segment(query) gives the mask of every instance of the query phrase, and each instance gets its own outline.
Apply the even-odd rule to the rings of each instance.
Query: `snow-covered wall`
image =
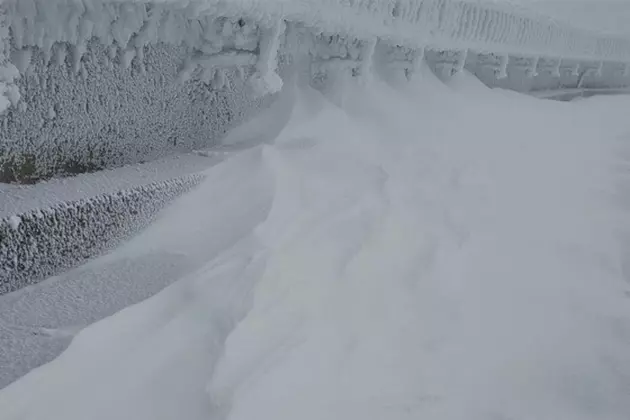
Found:
[[[236,20],[205,18],[177,9],[162,10],[153,4],[86,2],[58,0],[4,2],[3,9],[9,36],[5,37],[5,56],[9,57],[6,74],[17,74],[21,77],[8,80],[4,99],[5,111],[0,117],[0,182],[29,182],[59,174],[71,174],[151,160],[174,152],[204,148],[215,144],[228,128],[242,121],[266,99],[245,87],[242,65],[253,61],[260,37],[255,27],[243,26]],[[202,74],[196,71],[210,53],[222,53],[225,66],[220,72],[209,68]],[[194,29],[205,26],[203,34]]]
[[[204,178],[200,175],[189,175],[179,178],[136,187],[111,194],[104,194],[94,197],[0,219],[0,295],[34,284],[65,269],[72,268],[114,246],[129,235],[135,233],[148,224],[165,205],[195,186]]]
[[[219,90],[200,81],[192,81],[183,86],[176,81],[180,64],[187,57],[184,49],[162,44],[144,47],[143,65],[147,67],[142,72],[137,61],[128,66],[104,63],[102,59],[108,55],[106,48],[96,42],[90,42],[87,46],[88,53],[82,60],[83,74],[75,74],[68,63],[46,63],[44,54],[39,48],[31,52],[29,70],[17,83],[22,98],[17,107],[11,107],[0,118],[0,181],[18,181],[27,182],[57,174],[69,174],[146,161],[177,151],[186,151],[207,147],[215,143],[229,127],[241,121],[246,116],[253,104],[243,91],[242,84],[237,79],[230,90]],[[55,46],[55,53],[67,48],[64,43]],[[228,79],[233,80],[233,74],[227,74]]]
[[[5,0],[0,3],[0,112],[0,182],[29,182],[59,174],[70,174],[153,159],[170,153],[209,146],[218,142],[225,131],[254,113],[269,94],[278,90],[282,83],[275,70],[277,56],[289,52],[283,42],[288,31],[308,31],[315,40],[331,35],[356,44],[409,51],[398,65],[409,74],[425,56],[431,68],[446,78],[465,67],[479,76],[485,83],[524,91],[562,87],[627,85],[630,80],[630,39],[593,33],[501,4],[452,0],[110,0]],[[373,55],[347,52],[345,62],[372,60]],[[329,58],[316,55],[316,62]],[[360,63],[345,68],[361,68]]]
[[[0,0],[0,182],[31,182],[52,176],[72,174],[151,160],[174,153],[208,147],[219,142],[226,130],[248,118],[270,102],[283,83],[281,76],[295,54],[309,55],[313,81],[325,80],[330,72],[346,71],[366,79],[374,69],[398,72],[410,78],[426,64],[444,80],[465,68],[479,77],[485,84],[523,91],[564,88],[630,86],[630,39],[593,33],[499,4],[448,0],[85,0]],[[198,180],[193,176],[171,183],[163,183],[57,207],[47,212],[35,211],[0,220],[0,293],[16,290],[83,261],[143,226],[168,200],[192,187]]]

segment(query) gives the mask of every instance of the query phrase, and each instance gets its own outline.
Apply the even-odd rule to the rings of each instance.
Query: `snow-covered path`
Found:
[[[297,83],[287,82],[277,118],[287,125],[266,129],[269,142],[243,151],[208,170],[204,185],[169,208],[152,228],[125,246],[124,253],[132,258],[165,250],[197,253],[207,263],[154,297],[84,329],[60,357],[0,391],[2,419],[134,419],[332,420],[367,419],[497,420],[502,419],[627,419],[630,415],[630,286],[627,281],[628,168],[630,125],[626,118],[630,97],[605,97],[570,103],[543,101],[504,91],[490,91],[469,75],[460,75],[447,86],[427,74],[411,84],[375,79],[364,85],[342,79],[327,96]],[[230,140],[248,142],[264,128],[260,124],[236,130]]]

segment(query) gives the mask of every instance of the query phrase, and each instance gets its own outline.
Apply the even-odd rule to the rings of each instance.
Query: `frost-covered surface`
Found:
[[[179,152],[208,147],[217,143],[227,129],[247,118],[261,102],[249,97],[235,71],[228,71],[225,82],[232,82],[229,89],[216,89],[200,80],[190,81],[182,86],[178,81],[181,63],[187,55],[186,49],[163,45],[148,46],[144,50],[143,65],[150,69],[143,73],[135,61],[127,68],[119,64],[109,65],[101,60],[108,57],[107,49],[96,42],[88,43],[88,53],[81,63],[86,72],[84,77],[74,74],[69,64],[45,64],[43,51],[34,51],[28,73],[18,81],[22,94],[22,103],[16,108],[10,108],[0,119],[0,181],[27,181],[58,174],[71,174],[151,160]],[[55,51],[68,48],[63,44],[56,44]]]
[[[447,420],[529,419],[625,420],[629,417],[630,336],[627,156],[630,127],[627,117],[628,97],[602,97],[571,103],[544,101],[502,90],[490,90],[464,73],[443,85],[428,73],[412,82],[387,84],[377,77],[365,84],[339,77],[330,96],[287,82],[280,98],[290,104],[275,116],[285,128],[265,135],[276,140],[236,155],[209,170],[199,188],[168,209],[157,223],[119,251],[131,260],[168,251],[194,254],[202,264],[196,271],[173,275],[181,280],[152,298],[82,330],[60,357],[0,391],[0,413],[8,420],[131,418],[135,420],[207,419],[320,420],[416,419]],[[63,315],[42,315],[34,305],[24,325],[39,326],[45,318],[62,319]],[[52,329],[52,333],[75,333],[73,328]]]
[[[16,105],[20,97],[18,89],[15,82],[19,75],[18,69],[9,62],[9,50],[10,44],[9,39],[10,35],[9,28],[9,19],[5,8],[2,1],[0,1],[0,115],[6,111],[10,105]]]
[[[124,167],[64,178],[57,178],[31,185],[0,184],[0,193],[3,197],[0,201],[0,218],[54,206],[69,202],[92,198],[98,195],[115,193],[120,191],[184,176],[200,172],[224,158],[229,151],[224,147],[210,151],[199,151],[195,153],[180,154],[141,164],[129,165]]]
[[[558,21],[587,29],[597,33],[630,36],[630,28],[627,23],[630,21],[630,3],[625,0],[507,0],[529,10],[533,10],[539,13],[547,15]]]
[[[164,210],[163,220],[115,250],[84,265],[37,284],[0,297],[0,389],[42,364],[50,361],[62,352],[79,329],[151,296],[177,279],[195,271],[222,251],[224,247],[236,242],[249,233],[265,212],[260,210],[270,206],[270,177],[262,170],[255,152],[239,165],[211,170],[208,175],[214,180],[203,184],[203,191],[184,199],[184,206],[195,213],[179,218],[177,208]],[[231,130],[221,151],[200,151],[205,160],[197,162],[193,159],[170,159],[160,162],[169,165],[169,170],[157,161],[147,166],[172,174],[171,169],[179,167],[180,176],[192,167],[200,171],[201,164],[206,169],[241,149],[272,141],[281,130],[289,116],[291,103],[284,97],[243,126]],[[112,172],[106,171],[101,173],[63,180],[68,184],[92,193],[95,187],[112,188],[102,176],[112,180]],[[114,182],[117,189],[121,187],[121,181],[137,187],[138,178],[118,168],[115,173],[121,180]],[[54,188],[50,192],[65,194],[71,192],[65,189]],[[90,182],[75,184],[74,181],[82,178]],[[248,197],[247,206],[237,197]],[[41,184],[27,189],[35,191],[45,184]],[[224,218],[224,214],[229,216],[230,224]],[[227,178],[232,182],[219,182]]]
[[[0,219],[0,295],[34,284],[46,278],[78,265],[112,247],[147,225],[165,205],[197,185],[203,177],[199,175],[189,175],[180,178],[153,183],[73,202],[65,202],[52,207],[34,210]]]
[[[378,44],[404,48],[413,52],[412,62],[426,56],[435,72],[446,78],[466,67],[491,86],[505,87],[521,91],[574,87],[616,87],[630,84],[630,39],[614,34],[603,34],[552,20],[544,15],[500,3],[452,0],[300,1],[272,0],[115,1],[105,0],[6,0],[0,8],[0,109],[5,111],[0,118],[0,181],[28,183],[55,175],[67,175],[155,159],[170,154],[216,144],[228,128],[250,117],[283,86],[277,58],[292,55],[284,36],[295,30],[308,31],[313,38],[328,36],[346,40],[348,52],[356,44],[371,46],[373,53]],[[367,79],[373,60],[368,48],[360,61],[330,61],[314,55],[314,64],[327,72],[330,64],[344,64]],[[554,62],[550,71],[520,62]],[[449,55],[460,57],[451,63]]]
[[[23,45],[39,45],[48,49],[50,43],[60,40],[68,41],[79,46],[92,36],[96,36],[106,43],[116,42],[122,48],[141,46],[151,42],[191,40],[203,31],[203,27],[181,26],[182,20],[163,23],[164,14],[174,11],[185,19],[207,16],[249,17],[266,27],[272,27],[281,19],[302,23],[324,32],[350,34],[364,38],[380,37],[417,46],[428,45],[444,48],[470,48],[503,53],[521,52],[525,54],[561,56],[580,59],[630,60],[630,41],[621,37],[605,36],[565,24],[560,24],[540,14],[529,13],[500,2],[471,2],[456,0],[360,0],[349,2],[338,0],[312,1],[260,0],[126,1],[92,0],[78,4],[69,0],[6,0],[4,6],[14,18],[12,22],[18,37],[27,41]],[[59,27],[58,22],[69,22],[68,26]],[[137,32],[141,32],[141,37],[132,37]]]

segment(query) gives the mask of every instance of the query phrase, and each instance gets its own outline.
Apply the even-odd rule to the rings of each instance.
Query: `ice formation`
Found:
[[[36,47],[42,51],[48,63],[54,56],[57,63],[65,60],[66,48],[56,48],[59,43],[70,46],[69,63],[75,73],[85,72],[84,58],[88,51],[88,44],[94,38],[111,49],[110,60],[117,59],[125,69],[136,59],[142,72],[146,71],[143,61],[143,49],[149,45],[160,43],[176,46],[185,45],[191,57],[182,66],[182,80],[186,80],[196,72],[206,81],[214,81],[222,87],[224,77],[220,69],[228,64],[225,59],[233,57],[232,67],[254,67],[251,80],[255,89],[265,93],[277,91],[282,83],[276,71],[276,60],[285,28],[285,21],[298,24],[316,33],[329,33],[371,42],[377,38],[384,42],[416,49],[428,46],[439,49],[489,51],[501,55],[515,54],[624,62],[630,61],[630,40],[612,35],[602,35],[566,25],[504,4],[467,2],[460,0],[380,0],[344,2],[340,0],[288,2],[276,0],[238,0],[227,2],[214,0],[172,1],[124,1],[92,0],[80,2],[69,0],[8,0],[3,3],[3,34],[0,38],[7,48],[9,27],[13,46],[12,61],[23,75],[30,67],[31,48]],[[498,76],[505,77],[505,71],[499,69]],[[257,59],[247,56],[244,52],[257,55]],[[3,83],[12,84],[11,76],[7,78]]]
[[[576,28],[502,4],[448,0],[336,0],[288,2],[281,0],[168,0],[113,1],[109,0],[4,0],[0,6],[0,182],[31,182],[57,175],[72,174],[156,159],[175,151],[189,151],[218,143],[226,131],[260,110],[282,88],[284,64],[291,61],[292,47],[287,39],[289,32],[299,40],[297,48],[308,49],[313,80],[345,73],[368,80],[377,66],[412,79],[426,63],[445,80],[467,68],[487,84],[524,90],[595,84],[613,86],[630,84],[630,40]]]
[[[202,131],[210,131],[209,141],[217,143],[225,130],[258,109],[256,100],[278,91],[282,85],[282,59],[291,55],[285,39],[289,27],[306,42],[299,48],[312,48],[313,74],[319,78],[334,69],[367,78],[376,62],[384,57],[377,50],[400,50],[387,66],[412,78],[425,60],[438,59],[429,66],[447,79],[466,67],[488,84],[522,90],[597,84],[610,87],[629,84],[630,72],[621,72],[613,77],[607,69],[630,63],[630,39],[590,32],[503,4],[449,0],[337,0],[288,2],[279,0],[166,0],[113,1],[109,0],[5,0],[0,7],[0,105],[2,133],[0,140],[0,181],[30,182],[51,176],[148,160],[178,150],[198,148]],[[601,67],[594,72],[563,74],[557,69],[552,73],[555,83],[538,77],[537,60],[557,60],[561,58],[588,67],[594,61]],[[530,82],[522,83],[507,76],[522,60],[528,61]],[[189,131],[196,123],[184,122],[192,109],[200,110],[194,121],[205,121],[203,129]],[[142,115],[135,115],[137,131],[125,126],[125,116],[143,110]],[[204,98],[218,96],[225,105],[207,104]],[[160,126],[162,120],[172,132]],[[63,162],[53,156],[64,155]],[[62,128],[72,127],[72,134]],[[7,113],[10,106],[20,105]]]

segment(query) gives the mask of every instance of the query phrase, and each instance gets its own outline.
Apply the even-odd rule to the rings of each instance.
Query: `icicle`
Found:
[[[81,42],[76,45],[75,45],[72,58],[73,60],[72,69],[74,73],[74,74],[78,74],[81,69],[81,62],[84,54],[86,53],[87,49],[85,44]]]
[[[508,77],[508,73],[507,70],[509,62],[509,57],[507,54],[505,55],[500,56],[496,75],[497,79],[504,79]]]
[[[246,71],[245,67],[241,66],[237,68],[237,74],[238,78],[242,81],[244,81],[246,77]]]
[[[409,81],[416,75],[421,73],[424,60],[426,52],[423,46],[413,53],[413,56],[411,66],[411,70],[407,72],[407,77]]]
[[[255,91],[260,95],[278,92],[282,88],[283,82],[277,72],[277,57],[282,35],[286,28],[285,22],[281,19],[271,28],[262,30],[262,35],[259,46],[259,56],[256,65],[256,73],[251,77],[250,82]]]
[[[197,66],[190,57],[187,57],[184,62],[182,67],[179,72],[177,78],[178,83],[183,84],[190,79]]]
[[[585,81],[586,81],[587,77],[593,77],[593,76],[597,77],[597,75],[601,70],[603,63],[604,62],[600,62],[597,67],[592,67],[593,63],[591,63],[591,65],[586,67],[579,77],[577,86],[578,88],[582,88]]]
[[[32,49],[27,47],[23,49],[14,51],[11,55],[11,60],[19,72],[21,74],[25,74],[30,66],[32,58]]]
[[[571,75],[574,77],[579,77],[580,75],[580,67],[581,67],[579,63],[577,63],[572,69]]]
[[[108,47],[108,57],[110,61],[113,61],[116,57],[118,54],[118,49],[116,45],[114,44],[113,44]]]
[[[360,63],[359,70],[359,75],[363,82],[367,82],[371,79],[372,75],[372,71],[375,50],[377,42],[377,38],[372,38],[364,43],[361,53]]]
[[[44,63],[46,67],[50,64],[52,57],[52,52],[54,44],[54,40],[50,38],[46,38],[43,43],[43,44],[42,48],[41,48],[44,55]]]
[[[454,73],[457,74],[462,72],[465,66],[467,60],[468,54],[468,49],[467,49],[465,50],[464,50],[459,53],[453,69]]]
[[[561,76],[561,70],[560,72],[561,67],[562,59],[558,59],[553,68],[551,73],[553,77],[558,78],[562,77]]]
[[[17,106],[21,99],[21,94],[20,94],[18,86],[14,84],[7,86],[4,93],[5,95],[9,100],[12,106]],[[20,103],[24,103],[23,101]]]
[[[144,62],[144,47],[140,46],[135,48],[135,56],[137,57],[137,61],[140,69],[140,73],[143,75],[146,74],[146,68]]]
[[[595,72],[595,77],[600,78],[604,75],[603,74],[604,61],[600,61],[597,68]]]
[[[224,89],[224,88],[226,84],[226,75],[224,70],[217,70],[214,75],[214,77],[212,81],[212,85],[214,89],[219,90]]]
[[[80,66],[79,74],[80,76],[84,81],[87,80],[88,74],[88,72],[85,63],[81,63]]]
[[[122,51],[121,56],[121,65],[123,69],[128,69],[131,65],[132,62],[136,55],[136,50],[135,48],[131,48],[126,50]]]
[[[526,76],[529,77],[534,77],[538,76],[538,65],[540,58],[541,57],[532,57],[530,60],[530,64],[528,68],[526,70]]]

